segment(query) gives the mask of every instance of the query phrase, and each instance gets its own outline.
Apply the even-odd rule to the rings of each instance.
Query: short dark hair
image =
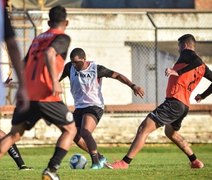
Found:
[[[85,51],[81,48],[76,48],[72,50],[70,55],[70,59],[75,58],[73,57],[77,56],[82,59],[86,59],[86,55]]]
[[[195,45],[196,41],[193,35],[191,34],[186,34],[182,36],[178,39],[179,44],[180,43],[194,43]]]
[[[49,18],[51,22],[59,23],[60,22],[65,21],[67,16],[66,9],[63,7],[59,5],[57,6],[56,6],[50,9],[49,14]]]

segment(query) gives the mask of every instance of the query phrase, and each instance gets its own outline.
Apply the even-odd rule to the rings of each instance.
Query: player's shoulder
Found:
[[[70,61],[66,63],[65,66],[67,68],[71,68],[72,64],[71,61]]]

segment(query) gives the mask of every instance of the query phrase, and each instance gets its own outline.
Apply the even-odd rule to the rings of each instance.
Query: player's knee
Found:
[[[10,132],[8,135],[10,136],[14,143],[20,140],[21,138],[21,134],[18,132]]]

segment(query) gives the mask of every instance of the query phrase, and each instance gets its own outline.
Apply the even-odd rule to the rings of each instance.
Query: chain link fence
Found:
[[[177,39],[184,34],[188,33],[193,34],[198,42],[197,47],[197,51],[208,65],[212,68],[212,24],[210,23],[212,18],[212,13],[206,12],[145,12],[135,11],[137,12],[119,10],[115,11],[97,10],[90,11],[76,10],[68,10],[68,15],[69,23],[66,32],[72,39],[66,62],[68,62],[70,52],[73,48],[80,47],[84,49],[87,55],[87,60],[96,62],[122,74],[131,79],[134,83],[143,87],[145,91],[145,95],[143,99],[135,96],[130,88],[115,80],[108,78],[103,79],[103,85],[102,89],[105,102],[106,105],[143,104],[152,104],[156,105],[164,101],[167,79],[164,74],[165,68],[172,66],[178,57]],[[20,49],[23,57],[25,56],[32,40],[34,36],[48,29],[48,11],[42,11],[14,12],[11,13],[12,22],[15,29]],[[68,105],[73,105],[73,100],[70,91],[70,86],[68,78],[62,82],[64,89],[63,98]],[[205,80],[196,91],[199,91],[206,88],[209,83]],[[14,93],[17,88],[9,89],[11,98],[14,98]],[[211,96],[204,103],[211,103]]]

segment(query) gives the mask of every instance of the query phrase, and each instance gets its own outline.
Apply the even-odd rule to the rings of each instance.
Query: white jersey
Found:
[[[4,10],[2,2],[2,0],[0,0],[0,106],[4,105],[5,103],[5,90],[4,85],[2,81],[2,71],[1,71],[3,66],[2,63],[2,55],[3,51],[2,47],[3,49],[3,45],[4,29]]]
[[[84,70],[78,71],[73,67],[75,66],[71,66],[70,71],[70,76],[71,90],[72,96],[73,94],[75,108],[84,108],[90,106],[97,106],[101,108],[104,108],[104,103],[102,93],[101,94],[102,79],[97,77],[97,64],[93,62],[90,62],[89,66]]]

